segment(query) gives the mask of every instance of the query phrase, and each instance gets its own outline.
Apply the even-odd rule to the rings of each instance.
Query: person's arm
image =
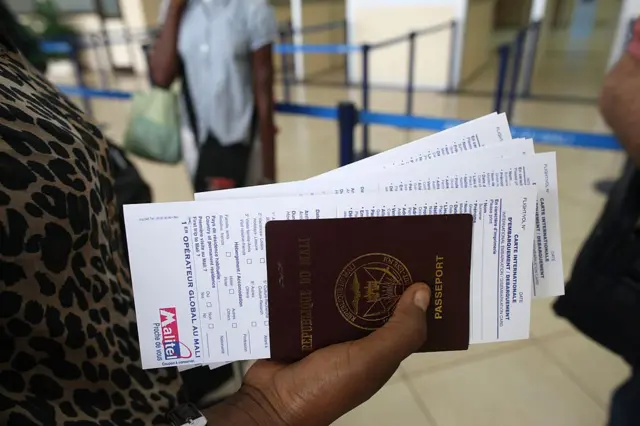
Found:
[[[150,53],[149,59],[149,63],[151,79],[154,85],[166,88],[170,86],[179,73],[179,61],[177,43],[181,18],[187,4],[187,0],[171,0],[166,13],[164,23],[160,33]]]
[[[274,73],[272,47],[278,36],[278,27],[274,10],[267,0],[259,0],[247,3],[247,29],[250,42],[253,87],[258,117],[258,134],[262,147],[263,178],[267,181],[275,181],[276,176],[275,143],[276,128],[274,120],[273,77]]]
[[[615,65],[607,75],[600,94],[599,104],[601,112],[605,120],[636,165],[640,167],[640,19],[634,29],[633,37],[621,59]]]
[[[275,139],[276,129],[274,119],[273,82],[273,73],[274,75],[272,52],[272,45],[269,44],[260,48],[252,53],[252,62],[253,84],[257,110],[259,127],[259,135],[262,146],[263,176],[266,180],[275,181],[276,175],[275,166],[276,162],[275,155]]]

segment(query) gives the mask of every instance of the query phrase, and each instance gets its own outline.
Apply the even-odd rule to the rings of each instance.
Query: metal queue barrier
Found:
[[[444,32],[450,32],[450,57],[447,81],[447,92],[454,93],[454,66],[458,32],[457,20],[447,21],[371,44],[353,45],[347,44],[347,22],[342,20],[296,29],[288,22],[281,24],[279,30],[281,41],[288,42],[279,44],[274,47],[275,53],[281,56],[283,93],[285,102],[291,103],[291,85],[295,82],[292,74],[293,66],[290,59],[294,53],[314,54],[349,55],[353,53],[360,53],[362,62],[362,75],[359,84],[361,92],[360,110],[370,111],[370,98],[371,56],[375,51],[399,44],[408,43],[408,72],[405,93],[406,97],[405,115],[409,116],[413,115],[414,96],[415,92],[416,44],[420,38]],[[126,30],[115,33],[88,33],[66,47],[64,42],[43,42],[46,51],[68,52],[74,66],[78,87],[87,87],[80,66],[80,49],[92,50],[98,65],[100,76],[100,87],[104,90],[108,90],[108,80],[100,60],[101,56],[98,51],[101,47],[107,49],[119,42],[130,44],[138,41],[141,45],[150,40],[156,30],[152,29]],[[519,68],[523,55],[521,34],[515,48],[504,46],[499,57],[501,73],[496,84],[494,110],[502,112],[513,113],[516,98],[512,87],[507,88],[508,82],[516,82],[519,77],[519,69],[511,70],[515,67]],[[308,34],[338,29],[344,27],[345,44],[328,44],[300,45],[293,43],[293,34]],[[369,124],[364,122],[362,132],[362,156],[367,156],[371,153],[369,149],[370,133]],[[86,112],[91,113],[91,106],[88,97],[82,96],[82,102]],[[504,94],[510,94],[508,102],[503,102]],[[345,71],[348,80],[348,67]],[[347,56],[345,63],[350,63]]]
[[[291,21],[287,21],[280,26],[279,33],[279,45],[295,45],[294,35],[303,35],[314,34],[341,29],[343,33],[342,41],[341,45],[348,45],[348,25],[346,20],[339,20],[298,28],[294,28]],[[281,73],[284,96],[287,101],[290,101],[291,86],[300,82],[296,77],[296,72],[295,61],[293,55],[285,51],[280,51],[281,62],[282,68]],[[344,79],[345,85],[348,84],[349,76],[348,60],[345,60]]]
[[[342,20],[303,28],[295,30],[290,26],[279,31],[282,44],[275,46],[276,53],[280,54],[283,67],[282,77],[283,91],[285,102],[291,102],[291,85],[298,82],[291,76],[291,65],[290,56],[294,53],[348,55],[352,53],[360,53],[362,63],[362,72],[360,85],[361,91],[361,109],[367,112],[370,108],[370,57],[376,50],[403,43],[408,43],[409,53],[408,73],[406,87],[406,102],[405,115],[413,115],[413,102],[415,90],[415,71],[416,43],[418,38],[446,31],[451,31],[450,60],[448,74],[447,91],[452,92],[454,87],[454,68],[457,29],[457,21],[450,21],[424,28],[371,44],[349,45],[347,34],[348,27],[346,21]],[[333,30],[337,28],[344,28],[344,44],[318,45],[294,45],[293,33],[307,34]],[[362,156],[369,156],[369,147],[370,133],[368,124],[363,124],[362,135]],[[345,60],[345,85],[350,86],[349,67],[348,69],[349,59],[348,56]]]
[[[407,115],[358,110],[353,102],[344,102],[335,107],[281,103],[276,103],[276,111],[282,114],[297,115],[333,121],[337,121],[337,126],[339,142],[339,167],[354,162],[356,157],[355,148],[355,131],[357,126],[365,124],[387,126],[403,129],[421,130],[438,132],[458,125],[466,121],[453,118],[407,116]],[[621,150],[620,146],[613,135],[568,131],[536,127],[512,126],[511,130],[514,138],[530,138],[539,143],[558,146],[577,147],[590,149]],[[67,95],[94,98],[125,100],[132,99],[133,93],[125,91],[95,89],[66,86],[58,86],[61,91]]]
[[[460,124],[463,120],[432,117],[419,117],[408,114],[377,113],[368,109],[368,82],[363,78],[363,104],[359,109],[352,103],[342,103],[335,107],[291,104],[290,102],[277,103],[276,108],[278,113],[299,115],[336,121],[338,129],[340,166],[348,164],[355,160],[355,130],[357,125],[367,126],[372,125],[389,126],[404,129],[415,129],[431,131],[440,131]],[[612,135],[565,131],[541,128],[513,126],[511,129],[514,137],[524,137],[531,138],[540,143],[555,145],[581,147],[593,149],[621,149]],[[85,112],[91,114],[90,103],[91,98],[129,100],[132,96],[132,92],[91,88],[86,86],[79,65],[76,65],[77,86],[57,86],[67,95],[81,97],[85,106]],[[340,45],[313,45],[309,46],[287,45],[280,45],[275,48],[280,52],[332,53],[343,54],[361,50],[360,46]],[[505,70],[499,80],[498,89],[504,92],[507,82],[509,63],[518,63],[522,55],[522,46],[526,39],[520,33],[515,43],[504,48],[500,64]],[[69,54],[71,59],[77,61],[78,48],[67,43],[53,42],[42,44],[46,51]],[[511,74],[513,78],[509,84],[512,88],[518,85],[519,67],[511,65]],[[513,97],[511,94],[507,108],[513,110]],[[496,104],[498,111],[502,110],[502,99]],[[369,153],[366,145],[363,154]]]

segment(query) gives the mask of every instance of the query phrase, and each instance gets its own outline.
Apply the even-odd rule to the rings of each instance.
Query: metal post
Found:
[[[358,121],[358,113],[355,106],[352,102],[343,102],[338,105],[339,148],[339,159],[341,167],[351,163],[354,161],[354,137],[355,127]]]
[[[494,110],[499,113],[502,112],[502,100],[504,93],[504,87],[506,83],[506,78],[511,47],[507,44],[500,46],[499,51],[498,77],[496,87],[496,97],[494,105]]]
[[[525,57],[526,63],[525,61],[526,66],[523,72],[523,85],[521,93],[522,97],[531,97],[532,82],[536,60],[540,34],[541,21],[535,21],[529,28],[527,38],[527,53]]]
[[[512,119],[514,113],[515,105],[518,93],[518,89],[520,78],[520,73],[523,54],[523,48],[526,36],[526,30],[521,30],[518,34],[516,41],[511,84],[509,95],[509,102],[507,108],[507,115],[509,119]]]
[[[454,19],[451,23],[450,53],[449,70],[447,89],[448,92],[453,92],[455,88],[455,66],[457,58],[456,55],[457,47],[458,27],[458,23]]]
[[[289,64],[287,55],[284,51],[281,54],[282,77],[283,91],[284,99],[286,103],[291,103],[291,90],[289,82]],[[280,33],[280,40],[282,44],[286,44],[286,31],[282,30]]]
[[[297,82],[295,65],[296,67],[295,53],[290,53],[288,57],[289,62],[288,63],[290,71],[289,76],[290,86],[293,82]],[[287,40],[287,44],[291,44],[291,45],[295,44],[294,35],[294,31],[293,24],[290,19],[287,23],[287,34],[286,38]]]
[[[94,34],[90,34],[89,39],[89,44],[88,48],[94,50],[96,61],[98,68],[99,75],[100,81],[100,88],[106,90],[109,84],[108,81],[107,69],[104,66],[103,55],[108,55],[108,51],[108,48],[105,43],[101,43],[101,36],[96,33]],[[105,40],[109,39],[105,36]],[[106,36],[106,31],[104,33]],[[108,62],[108,56],[107,57]]]
[[[415,72],[415,55],[416,33],[412,32],[408,35],[409,41],[409,52],[408,75],[406,99],[406,115],[409,116],[413,115],[414,84]]]
[[[349,67],[350,53],[349,53],[345,55],[344,54],[344,58],[345,64],[344,62],[345,72],[345,77],[344,84],[347,88],[350,84]],[[344,45],[349,45],[348,23],[345,19],[343,28],[344,30]]]
[[[147,74],[148,80],[150,85],[153,86],[153,80],[151,74],[151,68],[149,65],[150,55],[149,57],[152,46],[152,43],[147,43],[142,45],[143,55],[145,59],[147,66]]]
[[[131,67],[135,72],[136,66],[136,59],[137,57],[136,52],[133,46],[134,41],[135,41],[132,33],[129,27],[125,25],[123,29],[123,35],[125,43],[131,62]]]
[[[371,46],[365,43],[362,47],[362,80],[361,84],[362,96],[362,103],[361,107],[362,111],[369,112],[369,55]],[[362,129],[363,142],[362,151],[362,158],[366,158],[369,154],[369,128],[368,124],[363,124]]]
[[[71,49],[70,57],[74,70],[74,74],[77,82],[77,86],[82,90],[86,89],[86,83],[85,83],[81,65],[79,51],[80,40],[78,38],[74,38],[74,39],[70,41]],[[84,93],[81,97],[85,114],[89,117],[92,117],[92,111],[90,97]]]

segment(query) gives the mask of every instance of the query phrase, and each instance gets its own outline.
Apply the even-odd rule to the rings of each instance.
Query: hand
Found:
[[[184,11],[189,0],[171,0],[170,6],[173,10],[178,12],[181,13]]]
[[[328,425],[341,416],[369,399],[384,385],[397,369],[402,361],[421,347],[427,337],[426,310],[430,302],[430,289],[424,284],[415,284],[404,293],[397,306],[393,316],[385,326],[360,340],[331,346],[317,351],[297,363],[285,365],[269,361],[258,361],[248,371],[241,389],[232,399],[222,404],[226,424],[242,424],[290,426]]]

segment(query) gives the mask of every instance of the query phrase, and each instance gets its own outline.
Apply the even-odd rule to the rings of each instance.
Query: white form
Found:
[[[562,257],[556,160],[555,153],[545,153],[532,156],[516,155],[525,153],[515,141],[507,144],[475,150],[429,162],[428,167],[422,163],[412,163],[363,175],[354,175],[347,180],[342,177],[277,184],[265,187],[241,188],[245,191],[217,191],[195,194],[197,201],[229,198],[224,196],[277,196],[342,194],[349,195],[361,193],[411,191],[426,191],[497,186],[537,185],[538,193],[536,220],[536,237],[532,270],[534,279],[533,295],[537,298],[555,297],[564,294],[564,277]],[[525,147],[532,146],[532,140],[522,142]],[[501,161],[494,160],[501,157]]]
[[[475,159],[469,154],[452,157],[436,162],[429,163],[429,167],[419,164],[388,170],[362,177],[355,176],[344,185],[343,179],[315,181],[309,181],[297,195],[370,193],[375,192],[428,191],[473,188],[536,185],[538,192],[536,219],[536,236],[533,261],[534,297],[552,297],[564,294],[564,277],[562,255],[556,157],[554,152],[533,155],[503,158],[500,162],[490,158]]]
[[[268,301],[264,227],[267,221],[275,219],[287,220],[350,217],[472,213],[474,217],[471,286],[471,343],[503,341],[527,338],[529,334],[531,291],[531,269],[520,265],[531,265],[532,257],[536,187],[519,187],[362,194],[349,196],[323,195],[308,197],[220,200],[213,202],[195,202],[133,205],[125,206],[125,217],[143,366],[149,368],[186,364],[197,364],[266,358],[270,356],[268,321]],[[170,327],[165,327],[163,322],[171,320]]]
[[[343,182],[348,179],[343,176],[336,176],[330,179],[326,177],[317,180],[312,178],[306,180],[264,185],[198,193],[194,195],[196,201],[203,201],[224,199],[255,198],[298,195],[302,193],[309,193],[302,190],[306,184],[316,185],[318,181],[329,182]],[[485,159],[499,159],[515,156],[534,155],[533,139],[516,139],[506,144],[491,145],[477,149],[461,152],[455,155],[439,157],[437,162],[432,160],[428,163],[430,168],[432,164],[444,162],[449,165],[455,165],[457,161],[479,161]],[[422,171],[426,164],[408,162],[392,167],[394,172],[401,170]],[[375,175],[392,170],[386,168],[382,170],[378,169],[364,171],[360,174],[353,174],[354,178],[359,180],[366,176]]]
[[[494,113],[409,143],[344,166],[314,177],[310,179],[318,179],[342,177],[347,178],[356,173],[370,172],[405,163],[419,162],[436,159],[492,145],[511,141],[512,139],[506,114],[498,114]]]

